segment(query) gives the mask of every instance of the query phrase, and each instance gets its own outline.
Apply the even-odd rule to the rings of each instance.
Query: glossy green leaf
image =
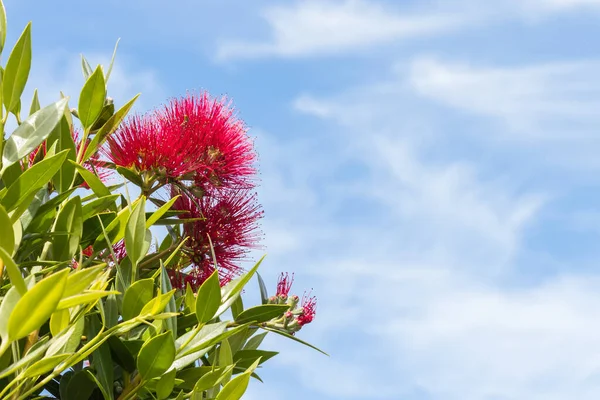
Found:
[[[172,291],[173,289],[167,272],[164,266],[161,263],[160,286],[161,294],[163,295]],[[173,317],[166,320],[165,321],[167,329],[172,331],[175,336],[177,333],[177,317]],[[164,310],[165,312],[174,313],[178,312],[176,305],[175,297],[171,296],[169,301],[167,305]]]
[[[268,302],[268,298],[269,298],[267,289],[265,284],[261,276],[258,272],[256,272],[257,280],[258,280],[261,298],[261,303],[263,304],[267,304]]]
[[[47,337],[41,339],[36,343],[35,343],[25,355],[25,356],[9,365],[6,369],[0,371],[0,379],[13,374],[20,369],[25,367],[30,364],[38,360],[43,357],[50,343]]]
[[[205,325],[189,344],[178,352],[178,358],[195,352],[203,349],[207,349],[234,335],[247,328],[247,325],[239,326],[229,330],[221,330],[220,327],[221,323],[217,323],[213,324]],[[180,337],[176,340],[179,341]]]
[[[3,102],[8,111],[14,111],[19,104],[21,95],[25,87],[29,75],[31,64],[31,24],[29,22],[11,52],[4,71],[2,88],[3,92]]]
[[[241,399],[245,392],[248,386],[250,378],[250,373],[246,372],[237,376],[227,383],[219,393],[216,398],[216,400],[237,400]]]
[[[196,299],[194,295],[194,293],[189,283],[186,284],[185,301],[185,305],[189,308],[192,313],[196,313]]]
[[[230,344],[228,339],[224,339],[221,343],[219,347],[218,364],[219,366],[224,367],[231,365],[233,365],[233,356]],[[222,382],[227,382],[232,378],[230,373],[225,376]]]
[[[136,369],[136,364],[134,356],[128,347],[124,344],[122,340],[115,336],[111,336],[107,341],[111,351],[112,359],[120,366],[125,370],[131,373]],[[136,356],[140,349],[138,348],[135,352]]]
[[[91,156],[100,148],[108,136],[114,132],[126,116],[139,96],[138,94],[116,112],[98,131],[93,137],[85,151],[82,161],[86,161]]]
[[[4,248],[0,247],[0,258],[5,266],[10,279],[11,283],[18,291],[22,296],[27,291],[24,279],[19,268],[10,255]]]
[[[252,337],[248,340],[243,349],[246,350],[254,350],[258,349],[258,348],[268,333],[269,332],[263,332]]]
[[[237,367],[247,368],[249,367],[259,359],[259,364],[261,364],[280,353],[277,352],[260,350],[240,350],[233,356],[233,361]]]
[[[131,211],[130,207],[126,207],[121,210],[105,229],[110,243],[114,244],[123,239],[125,234],[127,222],[129,218]],[[97,237],[94,244],[94,250],[96,251],[104,249],[106,246],[106,240],[104,237],[104,233],[103,233]],[[135,201],[133,205],[137,204]]]
[[[64,116],[49,135],[46,141],[48,147],[56,144],[56,151],[59,152],[65,150],[69,150],[67,157],[68,160],[75,161],[76,157],[76,147],[71,132],[71,128],[68,123],[67,119]],[[53,183],[58,192],[61,193],[70,189],[75,173],[75,167],[70,163],[65,163],[53,177]]]
[[[73,273],[68,276],[67,283],[63,296],[65,298],[80,294],[91,285],[91,284],[103,271],[106,265],[104,264],[93,267],[79,270],[77,272]]]
[[[87,80],[92,73],[93,72],[91,67],[89,63],[82,53],[81,56],[81,62],[82,70],[84,78],[85,79]]]
[[[67,309],[78,305],[94,303],[98,300],[111,294],[119,294],[119,292],[115,291],[90,290],[79,294],[61,299],[56,309],[59,310]]]
[[[27,115],[31,115],[40,110],[41,106],[39,102],[38,93],[37,87],[34,91],[30,107],[29,114]]]
[[[98,347],[92,354],[92,365],[96,373],[96,377],[100,387],[104,389],[102,393],[105,393],[105,400],[113,400],[113,395],[114,367],[109,344],[105,342]],[[100,333],[101,327],[100,320],[95,316],[91,316],[89,320],[88,337],[95,337]]]
[[[26,336],[38,328],[47,321],[55,310],[63,294],[67,279],[68,270],[62,270],[43,279],[33,286],[16,304],[9,318],[8,325],[8,335],[11,340],[19,339]],[[26,315],[26,320],[22,317]]]
[[[168,211],[169,211],[172,206],[175,202],[180,196],[175,196],[163,205],[158,209],[147,219],[146,224],[146,228],[150,228],[153,225]]]
[[[99,65],[89,77],[83,87],[79,97],[78,110],[79,118],[84,128],[85,129],[89,128],[99,116],[102,110],[106,97],[106,85],[103,71]]]
[[[115,294],[112,294],[107,297],[104,307],[105,309],[106,327],[111,328],[115,326],[118,322],[119,317],[117,299]],[[114,289],[114,285],[112,285],[110,290]]]
[[[68,99],[62,99],[55,103],[43,108],[27,118],[8,138],[5,143],[2,158],[2,173],[8,167],[23,158],[34,150],[43,142],[56,126],[61,119],[67,106]]]
[[[122,315],[124,320],[128,320],[139,315],[145,304],[146,304],[153,298],[154,282],[151,278],[135,281],[126,291],[123,298],[123,306]]]
[[[146,304],[144,306],[140,312],[140,315],[148,315],[146,314],[156,315],[162,313],[173,298],[175,290],[171,290],[171,291],[154,297]]]
[[[297,342],[309,347],[327,356],[329,356],[327,353],[316,347],[300,339],[285,332],[278,330],[265,327],[261,328],[267,331],[272,332],[273,332],[279,335],[280,335]]]
[[[241,297],[242,296],[238,296],[232,304],[231,309],[233,318],[236,319],[240,313],[244,311],[243,301]]]
[[[163,375],[157,383],[156,388],[156,393],[159,400],[167,399],[173,390],[175,385],[176,372],[177,371],[173,369]]]
[[[132,263],[133,268],[135,269],[139,261],[145,256],[144,245],[144,239],[146,235],[145,204],[145,198],[142,196],[132,211],[128,220],[125,232],[125,243],[127,254]]]
[[[70,354],[59,354],[53,356],[47,357],[35,362],[28,368],[24,372],[22,376],[25,378],[33,377],[41,375],[51,371],[59,364],[70,356]]]
[[[284,305],[274,304],[267,304],[253,307],[246,310],[239,314],[236,320],[237,323],[242,324],[250,322],[260,323],[265,322],[283,315],[283,313],[289,309],[289,305],[283,304]]]
[[[7,20],[6,13],[4,5],[2,1],[0,1],[0,54],[4,48],[6,38],[7,30]]]
[[[98,176],[84,167],[76,163],[69,160],[69,162],[74,166],[93,192],[99,197],[104,197],[112,195],[111,191],[106,187],[98,177]]]
[[[12,286],[7,292],[0,303],[0,337],[2,340],[2,345],[8,344],[8,321],[11,314],[15,306],[21,297],[20,293],[15,286]]]
[[[58,336],[54,337],[46,353],[46,356],[50,356],[55,354],[75,352],[81,341],[81,337],[84,332],[85,322],[84,318],[80,318],[69,324],[67,329],[62,331]]]
[[[78,400],[89,399],[92,393],[97,386],[94,379],[93,380],[92,374],[89,370],[85,369],[79,371],[74,374],[68,382],[65,399],[60,400]]]
[[[36,194],[38,190],[48,183],[52,177],[59,169],[67,157],[67,150],[45,159],[33,166],[23,173],[11,187],[7,191],[0,203],[7,211],[12,211],[18,207],[32,195]]]
[[[160,376],[169,369],[175,358],[175,347],[172,332],[168,331],[150,339],[144,344],[140,350],[137,361],[138,370],[142,379],[147,380]]]
[[[6,211],[2,205],[0,205],[0,247],[4,249],[8,253],[12,255],[14,248],[15,244],[15,240],[14,233],[11,220]]]
[[[65,329],[69,326],[70,318],[70,314],[68,310],[64,309],[65,310],[57,310],[51,315],[50,319],[50,323],[49,325],[52,336],[56,336]]]
[[[213,318],[221,303],[220,292],[220,286],[218,272],[215,270],[206,281],[204,281],[198,290],[195,305],[197,318],[199,323],[205,323],[209,321]]]
[[[54,259],[58,261],[64,261],[71,260],[78,249],[81,237],[82,237],[83,224],[81,200],[79,196],[75,196],[67,201],[57,215],[53,232],[66,232],[67,235],[56,236],[52,243],[52,250]]]
[[[92,217],[101,212],[105,211],[113,206],[120,195],[118,193],[113,195],[105,196],[91,201],[83,205],[82,214],[83,212],[83,219],[84,221]]]
[[[194,386],[193,395],[195,395],[194,399],[202,400],[202,393],[207,390],[215,386],[220,384],[223,380],[230,376],[234,366],[230,365],[225,367],[217,367],[212,370],[201,376]]]
[[[112,72],[113,67],[117,51],[120,40],[120,37],[116,42],[111,59],[111,60],[106,73],[106,81],[108,82],[109,79]]]

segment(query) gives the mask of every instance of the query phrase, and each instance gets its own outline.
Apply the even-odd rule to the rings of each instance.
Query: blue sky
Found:
[[[263,226],[268,257],[262,272],[273,287],[278,271],[296,272],[295,289],[313,288],[319,299],[318,318],[299,335],[331,353],[330,359],[293,343],[273,339],[267,344],[283,353],[263,370],[264,385],[254,383],[246,399],[282,399],[532,400],[597,399],[600,394],[600,206],[600,59],[598,55],[600,0],[480,0],[376,1],[372,0],[240,1],[105,1],[96,4],[74,1],[50,2],[7,0],[10,47],[28,20],[33,20],[34,66],[28,93],[37,87],[46,103],[56,98],[59,89],[75,97],[83,81],[79,68],[80,52],[96,63],[106,63],[119,36],[122,40],[109,92],[121,103],[141,90],[140,111],[194,88],[231,96],[250,129],[260,153],[262,183],[259,192],[266,214]]]

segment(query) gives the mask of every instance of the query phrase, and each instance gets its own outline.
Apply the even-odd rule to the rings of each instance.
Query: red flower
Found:
[[[298,316],[297,320],[299,325],[302,326],[312,322],[315,316],[316,312],[316,297],[305,293],[302,299],[301,306],[303,309],[302,314]]]
[[[196,185],[204,188],[211,187],[240,187],[249,188],[253,186],[250,182],[250,178],[256,173],[253,165],[256,156],[253,150],[253,144],[248,137],[246,126],[236,116],[230,102],[226,99],[213,99],[207,92],[173,100],[158,113],[160,129],[167,136],[181,136],[186,138],[186,145],[194,148],[195,153],[201,165],[195,168],[194,179]]]
[[[158,115],[149,114],[144,116],[132,116],[112,135],[108,139],[108,146],[107,157],[117,165],[129,168],[134,167],[140,171],[153,171],[159,173],[163,173],[172,178],[178,178],[203,166],[198,156],[201,150],[200,144],[191,137],[182,129],[162,129]]]
[[[285,273],[282,272],[279,278],[277,285],[277,289],[276,296],[279,296],[287,298],[293,282],[294,276],[292,273],[291,279],[288,273],[283,274]]]
[[[215,269],[210,243],[212,241],[216,262],[219,268],[219,274],[222,285],[243,271],[236,263],[243,259],[248,249],[256,247],[261,235],[257,232],[258,220],[264,214],[256,202],[256,195],[247,190],[235,189],[229,190],[212,190],[208,192],[201,198],[191,198],[185,195],[179,198],[172,207],[175,210],[182,210],[187,212],[178,216],[182,218],[202,218],[185,224],[183,229],[185,234],[189,238],[186,244],[193,269],[187,274],[193,277],[195,285],[199,285],[206,280]]]
[[[189,180],[194,180],[196,185],[206,190],[212,187],[238,187],[251,188],[250,178],[256,172],[253,166],[255,155],[252,142],[247,137],[245,124],[234,116],[234,112],[225,99],[219,100],[213,99],[205,92],[197,96],[190,95],[186,97],[172,100],[169,104],[151,114],[129,118],[108,141],[107,157],[118,166],[133,167],[140,171],[152,171],[170,178]]]

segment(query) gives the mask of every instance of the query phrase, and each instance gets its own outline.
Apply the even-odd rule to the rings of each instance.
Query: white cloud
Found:
[[[534,136],[536,140],[551,139],[573,139],[577,137],[593,135],[600,118],[597,111],[600,107],[600,83],[596,73],[600,63],[595,61],[589,61],[565,63],[551,63],[539,65],[508,67],[485,67],[459,62],[443,62],[433,58],[419,58],[410,64],[409,79],[412,86],[419,95],[465,112],[495,118],[509,127],[506,133],[514,132],[519,136]]]
[[[270,39],[264,42],[241,40],[223,42],[218,49],[218,59],[248,58],[268,56],[296,57],[353,51],[396,40],[426,36],[454,29],[462,23],[462,17],[457,14],[444,14],[440,13],[422,14],[401,13],[388,6],[363,0],[325,1],[308,0],[285,6],[274,6],[266,9],[263,16],[272,30]]]

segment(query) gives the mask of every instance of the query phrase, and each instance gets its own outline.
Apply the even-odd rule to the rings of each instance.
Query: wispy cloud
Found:
[[[232,40],[223,42],[218,49],[218,59],[250,58],[267,56],[296,57],[355,51],[395,40],[426,36],[454,29],[462,24],[464,18],[457,14],[444,14],[440,13],[422,14],[398,11],[392,6],[363,0],[325,1],[310,1],[295,2],[291,5],[270,7],[263,11],[263,16],[271,30],[270,38],[264,41]]]

